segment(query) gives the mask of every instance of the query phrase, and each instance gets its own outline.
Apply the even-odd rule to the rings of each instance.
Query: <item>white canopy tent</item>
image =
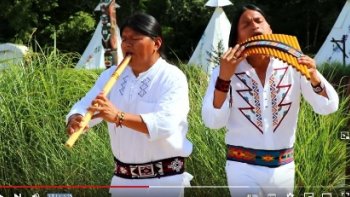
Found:
[[[349,41],[350,35],[350,0],[347,0],[334,25],[326,39],[321,47],[317,53],[315,57],[317,64],[320,64],[328,62],[338,62],[343,63],[343,50],[344,48],[343,41],[345,45],[345,64],[350,64],[350,39]]]
[[[100,68],[104,69],[106,68],[104,60],[104,56],[105,50],[102,44],[102,24],[101,20],[100,20],[93,35],[93,36],[88,45],[84,51],[81,57],[76,66],[76,68],[96,69]],[[116,29],[117,41],[118,65],[120,63],[123,58],[122,52],[121,49],[121,40],[120,33],[118,25]],[[100,3],[95,9],[95,11],[100,11],[100,8],[103,3]],[[116,8],[117,8],[121,7],[117,4],[116,5],[115,4]]]
[[[212,7],[216,7],[214,12],[200,40],[197,46],[188,63],[191,64],[201,67],[209,76],[216,64],[213,60],[213,56],[216,54],[225,52],[228,48],[228,44],[229,36],[231,25],[222,7],[233,4],[228,0],[210,0],[204,5]]]
[[[0,44],[0,70],[7,67],[8,65],[12,64],[16,64],[21,63],[24,57],[28,51],[28,49],[26,46],[22,45],[15,44],[11,43],[3,43],[5,44]]]

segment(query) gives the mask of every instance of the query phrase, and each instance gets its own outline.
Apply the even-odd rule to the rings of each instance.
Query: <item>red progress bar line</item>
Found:
[[[64,185],[2,185],[1,187],[0,185],[0,189],[101,189],[118,188],[122,188],[144,189],[149,188],[149,186],[142,186],[144,185],[138,186],[134,186],[130,185],[126,186],[116,185],[72,185],[74,186]]]

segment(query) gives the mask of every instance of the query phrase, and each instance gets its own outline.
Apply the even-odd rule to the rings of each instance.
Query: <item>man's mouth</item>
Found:
[[[263,34],[262,32],[255,32],[255,34],[254,32],[252,36],[264,35]]]
[[[133,53],[129,51],[128,51],[125,53],[126,56],[131,55],[132,57]]]

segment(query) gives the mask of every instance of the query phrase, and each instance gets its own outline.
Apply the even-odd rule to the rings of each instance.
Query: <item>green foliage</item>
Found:
[[[68,48],[72,51],[80,51],[84,50],[86,46],[79,45],[75,44],[81,39],[85,40],[91,38],[94,31],[96,24],[95,20],[91,15],[91,14],[84,12],[80,11],[71,16],[68,21],[63,23],[58,26],[57,34],[57,38],[59,42],[58,48]]]
[[[61,50],[82,53],[92,36],[93,29],[91,19],[98,21],[100,16],[100,12],[94,12],[94,8],[100,2],[96,0],[53,0],[49,1],[41,0],[28,0],[18,1],[2,0],[0,3],[0,24],[1,28],[0,35],[0,42],[13,42],[26,44],[30,42],[34,39],[44,46],[53,46],[53,37],[55,30],[60,31],[57,41],[57,47]],[[324,41],[333,25],[346,0],[292,0],[288,1],[272,0],[263,1],[251,0],[242,0],[240,1],[231,1],[234,5],[224,7],[225,11],[230,21],[241,5],[249,3],[255,3],[263,9],[270,20],[271,26],[276,33],[280,33],[296,35],[304,52],[311,53],[315,53]],[[168,58],[173,59],[179,58],[185,61],[191,56],[215,8],[205,6],[206,0],[118,0],[117,3],[121,6],[117,11],[117,20],[119,25],[127,15],[128,16],[137,11],[144,11],[156,17],[159,21],[164,29],[165,47]],[[301,18],[304,20],[295,20]]]
[[[121,23],[125,17],[137,11],[144,11],[154,16],[159,21],[163,28],[163,32],[164,42],[166,50],[166,54],[169,59],[174,59],[178,58],[183,59],[188,59],[191,55],[193,51],[192,50],[197,44],[205,28],[214,9],[204,6],[206,2],[205,0],[164,0],[160,1],[156,0],[141,0],[137,1],[121,0],[117,2],[120,4],[122,9],[117,10],[119,24]]]
[[[220,65],[220,59],[222,55],[223,55],[225,51],[224,52],[223,40],[218,41],[217,50],[212,47],[213,48],[209,51],[206,51],[206,55],[207,54],[209,58],[206,60],[209,62],[214,63],[214,65]]]
[[[350,65],[345,66],[344,67],[342,63],[331,63],[333,64],[327,63],[323,63],[325,64],[320,65],[320,70],[326,78],[332,79],[333,82],[334,80],[334,84],[340,84],[347,85],[343,83],[348,83],[347,79],[349,79],[350,75]]]
[[[194,1],[190,0],[172,0],[170,6],[162,20],[161,23],[168,27],[172,27],[174,31],[169,33],[171,34],[164,35],[167,50],[170,51],[169,58],[174,58],[174,56],[178,56],[181,59],[187,59],[191,56],[193,51],[201,37],[207,24],[208,24],[210,18],[213,13],[214,9],[204,6],[206,1],[202,0],[198,0]]]
[[[42,0],[26,0],[18,1],[2,0],[0,4],[1,11],[0,13],[1,23],[7,23],[5,30],[9,33],[8,37],[15,41],[23,43],[28,43],[32,37],[33,31],[41,25],[45,26],[45,25],[49,24],[52,19],[50,13],[54,8],[58,7],[57,0],[48,1]]]
[[[82,136],[71,150],[67,150],[63,145],[68,138],[65,131],[65,117],[72,105],[88,91],[96,80],[101,71],[71,69],[74,65],[72,59],[76,55],[46,52],[42,54],[32,54],[29,61],[23,66],[14,65],[0,73],[0,176],[0,185],[109,185],[113,170],[113,157],[110,149],[108,132],[104,123],[93,128],[86,134]],[[312,190],[318,194],[322,191],[329,191],[338,186],[342,186],[345,178],[346,143],[339,140],[339,132],[345,129],[350,116],[347,110],[348,100],[342,98],[339,111],[328,116],[321,116],[314,113],[309,105],[303,102],[300,112],[297,134],[297,142],[295,146],[296,172],[295,193]],[[196,67],[180,64],[181,68],[188,78],[190,93],[189,131],[188,136],[194,147],[192,154],[187,161],[187,171],[195,176],[191,183],[195,187],[186,189],[186,196],[229,196],[229,192],[226,186],[225,167],[225,145],[224,141],[225,129],[212,130],[205,127],[201,118],[201,104],[208,82],[208,78],[202,70]],[[77,196],[108,196],[108,189],[82,189],[80,190],[68,190]],[[26,196],[33,194],[34,190],[26,190],[21,193]],[[10,191],[6,190],[2,195],[9,196]],[[206,188],[196,188],[199,186],[210,186]],[[61,192],[66,190],[55,190]]]

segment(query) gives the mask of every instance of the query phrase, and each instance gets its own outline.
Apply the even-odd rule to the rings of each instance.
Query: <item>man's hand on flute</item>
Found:
[[[69,136],[71,135],[80,128],[82,127],[81,122],[82,124],[83,116],[80,114],[74,114],[70,116],[68,120],[68,124],[67,125],[66,130]],[[84,132],[85,131],[89,128],[88,125],[84,128]]]

